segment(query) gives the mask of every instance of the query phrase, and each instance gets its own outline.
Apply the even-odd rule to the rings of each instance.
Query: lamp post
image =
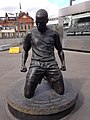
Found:
[[[70,0],[70,6],[72,6],[72,2],[76,0]]]
[[[19,33],[18,22],[18,13],[16,13],[16,20],[17,32],[17,34],[18,32],[17,37],[19,37]]]

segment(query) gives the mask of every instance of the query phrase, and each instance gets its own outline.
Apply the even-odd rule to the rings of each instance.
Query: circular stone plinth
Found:
[[[7,97],[7,101],[8,109],[12,115],[21,120],[37,120],[35,119],[41,120],[41,119],[45,120],[49,120],[49,119],[45,118],[45,116],[50,117],[50,120],[53,118],[52,120],[59,120],[54,118],[56,114],[58,114],[59,118],[60,118],[70,113],[74,107],[75,104],[77,99],[78,94],[77,92],[70,83],[65,81],[65,91],[64,95],[60,95],[55,92],[49,85],[49,83],[45,80],[43,80],[41,84],[36,88],[34,96],[30,99],[25,98],[24,95],[24,86],[25,82],[24,80],[20,80],[13,83],[9,88],[8,94]]]

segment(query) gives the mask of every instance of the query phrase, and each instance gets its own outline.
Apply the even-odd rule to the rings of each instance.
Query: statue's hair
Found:
[[[36,14],[36,17],[43,17],[48,18],[48,14],[46,10],[42,9],[39,9]]]

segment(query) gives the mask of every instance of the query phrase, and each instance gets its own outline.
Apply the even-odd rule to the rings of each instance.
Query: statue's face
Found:
[[[46,21],[40,22],[42,21],[36,21],[36,23],[38,31],[43,32],[41,33],[45,32],[46,28]]]
[[[45,32],[46,28],[46,24],[48,21],[48,15],[47,11],[43,10],[45,9],[41,9],[37,11],[36,16],[36,23],[38,31],[43,32],[41,33]]]

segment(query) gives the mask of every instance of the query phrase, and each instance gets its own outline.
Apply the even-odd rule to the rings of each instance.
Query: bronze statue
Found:
[[[32,47],[32,54],[30,66],[26,76],[26,81],[24,91],[24,96],[27,98],[31,98],[34,94],[34,92],[38,84],[40,84],[43,78],[45,77],[50,84],[50,85],[58,94],[62,95],[64,92],[64,86],[63,77],[61,71],[65,71],[66,69],[65,62],[64,53],[62,49],[62,46],[60,42],[60,38],[58,33],[52,29],[50,28],[46,25],[48,21],[48,14],[46,10],[42,9],[41,9],[37,11],[36,16],[36,23],[37,27],[33,28],[26,36],[24,41],[23,46],[22,61],[21,72],[26,72],[27,70],[26,66],[25,65],[26,61],[28,57],[28,52]],[[59,57],[61,61],[61,70],[60,69],[55,59],[54,50],[54,46],[58,52]]]

